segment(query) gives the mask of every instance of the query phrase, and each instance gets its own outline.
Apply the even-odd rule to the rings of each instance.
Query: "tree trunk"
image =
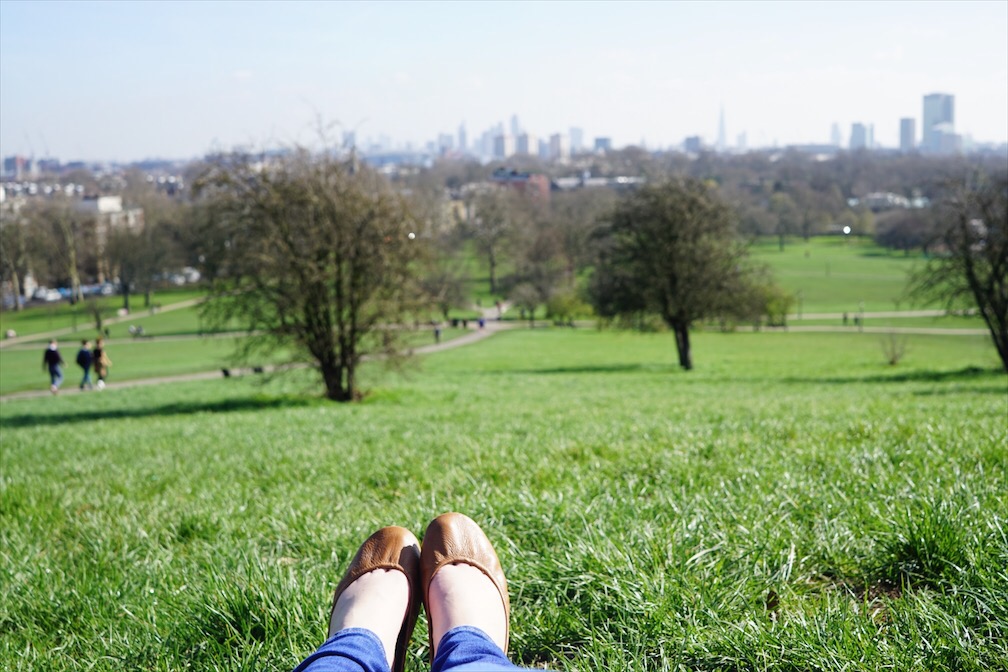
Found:
[[[685,370],[690,370],[693,368],[692,363],[689,336],[689,329],[687,324],[679,323],[673,326],[675,334],[680,366]]]
[[[996,309],[990,305],[986,305],[981,296],[974,289],[974,294],[977,304],[980,308],[980,313],[990,332],[1004,369],[1008,373],[1008,322],[996,314]]]
[[[326,397],[331,400],[341,402],[351,401],[352,397],[352,393],[343,387],[343,370],[337,365],[320,364],[320,368],[326,390]]]
[[[20,311],[24,309],[21,293],[21,287],[19,277],[16,269],[11,275],[12,289],[15,301],[14,310],[16,311]]]
[[[70,275],[71,296],[75,302],[84,299],[84,294],[81,290],[81,275],[77,269],[77,244],[74,238],[74,230],[72,225],[68,222],[59,222],[59,230],[64,238],[64,243],[67,247],[67,271]]]
[[[491,250],[488,255],[489,267],[489,275],[490,293],[495,296],[497,292],[496,283],[496,266],[497,264],[494,252]]]

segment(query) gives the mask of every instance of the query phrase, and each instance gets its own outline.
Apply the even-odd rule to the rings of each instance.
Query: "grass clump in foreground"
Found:
[[[512,597],[512,655],[520,662],[566,670],[981,670],[1002,668],[1008,656],[1008,463],[1008,383],[984,337],[915,337],[911,355],[896,369],[881,362],[875,340],[848,334],[697,334],[697,371],[680,373],[671,336],[540,330],[504,332],[478,345],[432,356],[406,378],[385,377],[377,367],[365,369],[371,394],[361,405],[336,405],[303,396],[302,373],[263,387],[237,379],[0,404],[3,456],[0,520],[0,667],[7,669],[289,670],[323,638],[332,590],[360,541],[382,524],[403,524],[420,534],[433,515],[461,510],[485,526],[507,571]],[[414,637],[408,670],[427,669],[423,618]]]

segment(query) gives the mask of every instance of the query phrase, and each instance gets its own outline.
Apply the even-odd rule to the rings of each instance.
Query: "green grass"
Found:
[[[239,362],[234,357],[237,341],[235,336],[224,335],[216,337],[166,337],[113,339],[106,342],[106,349],[113,362],[107,381],[116,382],[210,371],[224,367],[276,364],[289,356],[285,349],[249,362]],[[29,390],[46,390],[49,384],[48,372],[42,368],[42,356],[45,346],[43,342],[16,345],[0,350],[0,395]],[[67,364],[64,368],[65,388],[79,385],[83,371],[74,363],[80,340],[67,338],[59,341],[61,355]],[[434,339],[430,328],[406,335],[405,343],[411,347],[417,347],[433,343]],[[449,341],[466,333],[462,328],[443,327],[441,341]]]
[[[893,316],[877,317],[867,316],[864,322],[865,326],[874,327],[889,327],[931,329],[979,329],[987,331],[987,327],[982,318],[978,316],[947,316],[943,315],[934,317],[909,317]],[[845,326],[841,318],[822,319],[792,318],[788,320],[788,326],[830,326],[841,327]],[[852,313],[848,315],[847,329],[856,329],[853,321],[856,314]]]
[[[770,265],[779,283],[787,290],[797,295],[801,292],[803,312],[858,312],[862,305],[865,311],[892,311],[898,305],[904,309],[908,308],[904,295],[908,271],[920,260],[915,257],[886,251],[867,239],[830,237],[818,237],[806,242],[800,239],[792,239],[786,244],[783,252],[779,251],[776,239],[763,239],[751,248],[753,258]]]
[[[79,332],[92,331],[94,322],[86,302],[82,304],[71,305],[67,302],[63,301],[39,306],[33,306],[22,311],[0,311],[0,334],[12,329],[20,336],[24,336],[58,330],[72,331],[75,327]],[[154,293],[153,303],[163,306],[202,297],[203,292],[195,289],[171,289]],[[97,297],[102,308],[105,319],[115,317],[117,310],[122,307],[122,296],[117,296]],[[143,308],[143,295],[131,295],[131,306],[134,315],[140,318],[150,314],[149,309]],[[127,323],[119,327],[126,333]]]
[[[1004,670],[1008,643],[1008,382],[986,337],[912,337],[906,360],[895,368],[884,364],[875,338],[856,334],[699,333],[694,337],[696,371],[680,372],[670,335],[539,329],[508,331],[480,344],[428,357],[400,377],[369,366],[363,375],[372,394],[361,404],[335,406],[306,393],[304,372],[262,386],[236,379],[1,403],[2,465],[0,484],[0,668],[12,670],[289,670],[322,641],[333,587],[361,540],[382,524],[402,524],[420,534],[431,518],[447,509],[464,511],[485,527],[507,571],[512,599],[512,654],[516,660],[560,670]],[[423,618],[412,644],[408,670],[426,670]]]

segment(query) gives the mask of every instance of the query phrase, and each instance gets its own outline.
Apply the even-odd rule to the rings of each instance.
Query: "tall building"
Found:
[[[537,156],[539,147],[537,139],[535,135],[524,132],[517,137],[515,150],[517,155]]]
[[[513,114],[510,120],[510,133],[512,137],[517,137],[521,132],[521,128],[517,114]]]
[[[943,135],[954,135],[954,96],[948,94],[934,93],[923,96],[922,139],[921,147],[924,151],[934,153],[941,153],[944,145],[949,145],[949,140],[943,140]]]
[[[722,152],[726,151],[727,147],[726,132],[724,111],[723,104],[720,109],[719,127],[717,145],[717,151]]]
[[[584,134],[582,129],[577,127],[571,127],[569,132],[570,138],[570,149],[572,154],[580,153],[584,148]]]
[[[550,158],[554,160],[563,161],[569,158],[570,154],[569,141],[566,135],[558,133],[550,136]]]
[[[612,143],[611,138],[607,137],[596,137],[594,141],[594,151],[604,153],[612,150]]]
[[[868,147],[868,128],[862,123],[856,122],[852,124],[849,146],[851,150],[863,149]]]
[[[513,136],[507,135],[498,135],[494,138],[493,145],[493,157],[496,159],[505,159],[514,155],[515,145],[515,140]]]
[[[458,147],[461,152],[465,152],[468,150],[466,129],[464,123],[461,123],[458,129]]]
[[[836,147],[840,147],[843,143],[839,124],[834,122],[831,129],[831,144]]]
[[[914,118],[902,118],[900,121],[900,151],[906,153],[914,151],[916,147],[916,131]]]

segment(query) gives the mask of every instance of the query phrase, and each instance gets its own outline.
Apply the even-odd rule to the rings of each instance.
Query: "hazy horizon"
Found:
[[[651,148],[673,147],[694,134],[714,144],[723,106],[728,146],[743,132],[750,147],[828,142],[835,122],[846,143],[853,121],[873,125],[877,144],[897,146],[900,117],[914,117],[920,141],[922,97],[935,91],[955,95],[955,130],[980,142],[1008,143],[1008,2],[708,2],[647,3],[515,2],[510,3],[24,2],[0,1],[0,153],[58,157],[62,160],[132,161],[150,158],[185,159],[238,145],[267,146],[317,143],[319,121],[332,125],[334,139],[343,130],[355,130],[359,144],[382,136],[418,147],[465,124],[471,144],[487,128],[517,115],[523,127],[541,138],[579,126],[588,145],[595,136],[610,136],[615,146],[644,143]]]

